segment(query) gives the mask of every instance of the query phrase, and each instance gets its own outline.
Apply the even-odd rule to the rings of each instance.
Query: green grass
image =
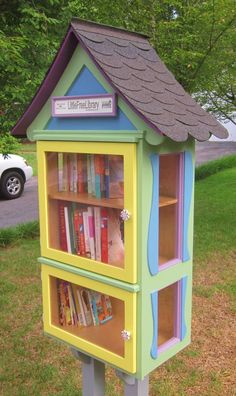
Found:
[[[201,165],[196,168],[195,175],[195,179],[197,180],[201,180],[207,177],[217,173],[220,171],[236,167],[236,155],[231,155],[216,160],[210,161],[205,164]]]
[[[195,238],[194,245],[195,247],[194,252],[195,258],[201,259],[206,258],[215,251],[223,253],[235,247],[236,241],[235,235],[236,225],[236,168],[232,168],[218,173],[196,183],[195,188],[195,219],[194,230]]]
[[[205,329],[209,319],[207,315],[204,323],[204,309],[215,310],[218,298],[224,299],[224,306],[219,306],[219,311],[215,312],[216,318],[223,308],[224,311],[221,316],[230,315],[230,311],[226,305],[227,301],[236,306],[235,264],[236,258],[236,240],[235,236],[236,222],[235,216],[236,198],[236,167],[219,173],[196,183],[195,216],[195,237],[194,296],[193,329],[194,336],[192,345],[157,369],[150,376],[150,396],[214,395],[231,394],[228,382],[234,376],[234,370],[228,367],[227,355],[223,355],[225,350],[222,346],[222,366],[218,369],[210,367],[208,372],[206,360],[214,362],[217,360],[210,350],[216,345],[217,350],[221,347],[216,333],[224,334],[224,329],[212,326],[214,337]],[[0,396],[7,396],[81,396],[81,365],[72,355],[67,347],[43,335],[40,266],[37,262],[37,258],[40,254],[38,237],[38,225],[37,223],[0,231],[1,246],[0,253]],[[107,368],[106,396],[120,396],[124,393],[121,383],[115,376],[113,370]],[[210,355],[201,347],[207,340],[209,344]],[[194,332],[199,320],[204,325],[199,332]]]

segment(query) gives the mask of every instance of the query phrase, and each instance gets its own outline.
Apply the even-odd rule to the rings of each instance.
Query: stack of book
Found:
[[[103,324],[112,319],[112,305],[109,296],[95,291],[80,287],[63,280],[57,279],[58,302],[59,312],[59,321],[62,326],[71,325],[78,326],[76,327],[96,326]]]
[[[123,197],[123,184],[124,178],[123,161],[123,157],[118,155],[85,154],[58,153],[58,191],[60,192],[67,191],[77,193],[87,193],[98,198],[118,198]]]
[[[73,202],[60,201],[58,203],[59,211],[60,247],[63,251],[106,263],[123,263],[124,253],[124,240],[123,223],[120,219],[118,210],[109,208],[89,206],[84,205]]]

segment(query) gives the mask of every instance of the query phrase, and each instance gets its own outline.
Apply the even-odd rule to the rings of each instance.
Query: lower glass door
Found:
[[[59,269],[46,265],[42,265],[43,298],[44,320],[44,328],[45,332],[58,338],[86,353],[131,373],[134,373],[136,368],[136,352],[135,348],[136,328],[136,294],[108,285]]]

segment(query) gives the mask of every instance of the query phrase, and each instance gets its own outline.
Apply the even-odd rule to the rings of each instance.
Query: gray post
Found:
[[[143,380],[139,380],[122,372],[117,370],[116,374],[124,383],[124,396],[148,396],[149,390],[149,376],[146,376]]]
[[[83,396],[105,396],[105,366],[104,364],[72,348],[73,355],[82,362],[82,380]]]

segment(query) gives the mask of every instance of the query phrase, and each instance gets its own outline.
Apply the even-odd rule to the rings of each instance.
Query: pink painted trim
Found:
[[[179,342],[180,342],[180,338],[174,337],[171,338],[171,339],[164,343],[160,346],[158,348],[158,354],[161,353],[162,353],[173,346]]]
[[[116,116],[117,112],[117,105],[116,94],[95,94],[93,95],[87,95],[67,96],[62,96],[52,97],[51,101],[52,109],[52,116],[55,117],[60,117],[64,118],[71,117],[101,117],[101,116],[105,117]],[[110,113],[99,113],[89,114],[85,112],[84,113],[76,114],[72,113],[64,114],[57,115],[59,114],[55,114],[55,101],[58,100],[62,100],[69,99],[67,100],[74,99],[88,99],[90,98],[111,98],[112,102],[112,112]]]
[[[161,271],[172,266],[177,264],[181,262],[181,259],[179,258],[175,258],[173,259],[172,259],[161,265],[159,263],[159,271]]]

